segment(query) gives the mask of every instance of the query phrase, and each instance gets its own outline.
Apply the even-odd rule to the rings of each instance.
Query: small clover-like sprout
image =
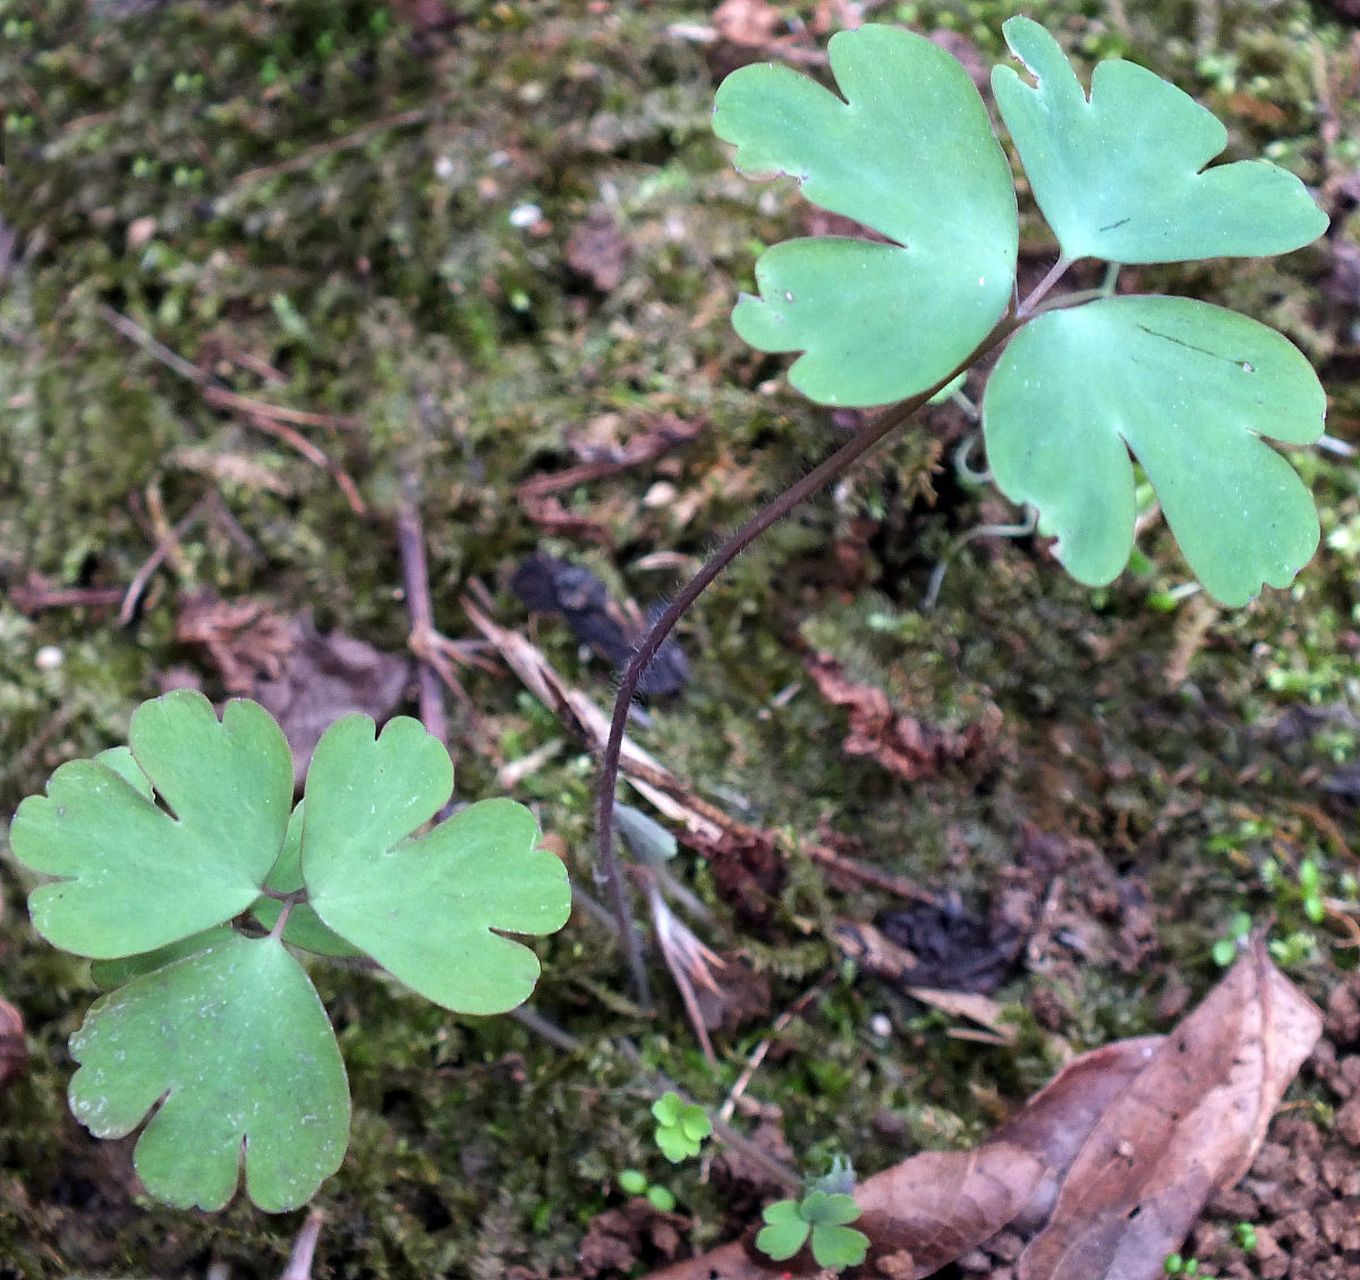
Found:
[[[255,702],[231,701],[220,718],[203,695],[182,690],[144,704],[133,715],[129,746],[59,767],[44,794],[24,800],[10,829],[17,861],[52,878],[29,895],[34,924],[52,943],[95,960],[92,976],[108,993],[94,1003],[69,1046],[79,1068],[69,1086],[72,1111],[98,1137],[122,1137],[147,1121],[133,1156],[148,1192],[176,1206],[219,1209],[231,1199],[243,1171],[247,1194],[259,1208],[278,1213],[304,1204],[344,1159],[351,1105],[343,1063],[324,1006],[292,948],[319,955],[366,955],[413,988],[453,1011],[482,1014],[510,1009],[527,997],[540,970],[531,950],[501,933],[542,935],[560,928],[570,911],[570,891],[561,861],[540,847],[533,815],[504,799],[476,803],[419,837],[414,833],[450,799],[453,772],[446,749],[416,722],[399,717],[376,736],[373,721],[356,715],[332,724],[316,747],[303,804],[294,809],[291,751],[277,723]]]
[[[860,1214],[859,1207],[851,1195],[812,1189],[800,1201],[784,1200],[770,1205],[762,1213],[766,1225],[756,1236],[756,1248],[775,1261],[783,1261],[795,1256],[809,1240],[814,1259],[820,1267],[836,1271],[862,1263],[866,1257],[869,1243],[868,1236],[846,1225],[857,1220]]]
[[[685,1102],[674,1091],[668,1091],[652,1105],[651,1111],[657,1123],[654,1135],[657,1145],[665,1157],[673,1163],[679,1163],[698,1154],[704,1140],[712,1133],[712,1123],[702,1106]]]

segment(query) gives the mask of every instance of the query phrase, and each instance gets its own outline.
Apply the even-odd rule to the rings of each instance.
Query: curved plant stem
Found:
[[[774,498],[720,546],[654,622],[631,657],[621,677],[601,764],[597,801],[597,876],[605,884],[629,961],[635,994],[644,1005],[650,1005],[650,992],[641,947],[618,864],[614,834],[614,804],[628,713],[648,666],[679,621],[700,596],[746,548],[808,498],[821,491],[911,417],[942,388],[1005,340],[1024,319],[1018,314],[1005,316],[976,349],[960,364],[929,389],[882,411],[811,471]],[[1038,288],[1021,306],[1034,306]]]
[[[296,900],[295,896],[285,899],[280,913],[268,935],[269,939],[274,940],[281,939]]]
[[[1021,320],[1029,318],[1035,308],[1058,282],[1071,265],[1071,261],[1062,255],[1031,292],[1016,308],[1016,314]]]

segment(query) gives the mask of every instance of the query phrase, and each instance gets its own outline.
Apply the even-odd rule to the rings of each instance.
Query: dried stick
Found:
[[[354,514],[362,518],[367,516],[368,510],[352,478],[319,448],[300,434],[291,424],[338,426],[353,426],[353,420],[303,412],[240,396],[220,386],[204,371],[162,343],[128,317],[101,303],[98,314],[119,333],[168,368],[199,388],[206,403],[214,407],[240,412],[250,425],[281,440],[313,464],[332,476]]]
[[[402,476],[396,525],[407,607],[411,623],[411,647],[417,658],[419,716],[427,731],[447,745],[448,728],[441,684],[442,673],[435,668],[429,637],[434,633],[432,600],[429,583],[424,531],[418,505],[418,484],[413,472],[408,470]]]
[[[209,493],[197,500],[185,515],[160,537],[153,551],[137,572],[123,596],[116,622],[119,627],[126,627],[131,623],[141,598],[151,578],[186,534],[197,522],[211,504],[216,493]]]

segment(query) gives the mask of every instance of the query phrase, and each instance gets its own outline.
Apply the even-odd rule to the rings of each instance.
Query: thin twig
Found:
[[[252,412],[245,414],[245,420],[258,429],[283,441],[309,461],[329,474],[341,490],[352,512],[360,518],[367,518],[368,510],[353,479],[318,447],[289,424],[260,413]]]
[[[357,148],[382,133],[420,123],[449,100],[451,95],[441,94],[420,107],[407,110],[372,122],[343,137],[315,145],[282,162],[245,171],[232,180],[232,186],[238,188],[252,185],[268,179],[307,169],[318,160],[336,153]]]
[[[98,313],[118,332],[165,366],[199,388],[206,403],[213,407],[240,412],[250,425],[283,441],[309,461],[332,476],[353,512],[362,518],[367,516],[368,510],[352,478],[319,448],[300,434],[291,424],[337,426],[350,426],[352,420],[294,410],[241,396],[221,386],[207,373],[162,343],[131,319],[102,303]]]
[[[796,1171],[733,1128],[719,1116],[710,1115],[714,1136],[731,1148],[761,1167],[778,1185],[799,1196],[804,1191],[803,1180]],[[694,1105],[691,1097],[663,1072],[658,1071],[645,1061],[631,1040],[621,1038],[613,1042],[634,1064],[653,1074],[662,1091],[673,1091],[685,1102]]]
[[[710,1116],[713,1127],[713,1136],[725,1145],[759,1165],[779,1185],[792,1192],[802,1194],[803,1181],[795,1171],[735,1129],[720,1116]],[[587,1048],[586,1042],[559,1027],[528,1006],[521,1006],[510,1014],[527,1029],[567,1052],[578,1053]],[[607,1041],[652,1078],[654,1089],[659,1093],[673,1091],[686,1103],[696,1105],[690,1095],[665,1074],[647,1063],[631,1040],[622,1037]]]
[[[716,1119],[726,1124],[732,1119],[737,1105],[777,1039],[797,1017],[801,1016],[814,999],[825,993],[835,980],[837,974],[833,972],[825,975],[810,987],[776,1018],[766,1035],[759,1041],[738,1078],[717,1113]],[[707,1182],[711,1163],[710,1156],[706,1153],[701,1164],[700,1181]]]
[[[98,309],[102,318],[121,334],[161,363],[186,379],[201,387],[208,385],[210,379],[204,371],[160,342],[133,321],[106,304],[101,304]]]
[[[205,381],[203,394],[206,401],[214,407],[227,409],[302,426],[314,426],[337,430],[356,431],[361,425],[358,419],[349,416],[328,414],[301,410],[256,399]]]
[[[172,550],[202,516],[210,504],[213,494],[206,494],[194,503],[186,514],[161,537],[150,555],[135,575],[123,596],[116,622],[119,627],[126,627],[131,623],[141,598],[151,578],[170,554]]]
[[[417,658],[419,678],[418,701],[420,719],[429,733],[447,745],[448,728],[442,692],[441,675],[434,667],[427,638],[434,631],[432,601],[429,583],[424,531],[418,506],[418,483],[413,472],[408,470],[401,476],[401,495],[398,506],[396,525],[407,607],[411,624],[412,648]]]
[[[126,589],[119,587],[78,587],[64,588],[50,587],[39,579],[31,578],[28,582],[10,587],[6,595],[12,605],[22,613],[27,614],[39,612],[46,609],[87,607],[92,608],[117,606],[122,600]]]

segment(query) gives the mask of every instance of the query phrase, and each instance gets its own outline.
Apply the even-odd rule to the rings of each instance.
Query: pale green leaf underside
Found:
[[[46,795],[29,797],[21,805],[11,828],[14,857],[31,869],[60,878],[30,894],[29,906],[36,929],[55,945],[82,956],[110,958],[147,952],[225,921],[249,907],[279,853],[293,795],[291,754],[280,728],[259,705],[242,701],[228,702],[222,723],[203,695],[183,690],[145,703],[133,714],[130,749],[60,766],[48,784]],[[136,776],[139,768],[166,807],[158,806]]]
[[[1074,577],[1090,585],[1106,584],[1122,570],[1132,549],[1135,512],[1132,453],[1145,470],[1190,567],[1210,594],[1226,605],[1244,605],[1263,585],[1286,587],[1317,548],[1320,527],[1310,494],[1289,462],[1260,438],[1265,435],[1292,445],[1311,443],[1322,433],[1326,396],[1306,358],[1277,332],[1236,313],[1188,299],[1152,296],[1111,298],[1038,316],[1013,338],[986,387],[983,408],[988,459],[997,484],[1010,499],[1038,507],[1042,531],[1059,537],[1057,553]]]
[[[570,890],[561,860],[538,847],[538,825],[526,808],[507,800],[489,800],[471,806],[415,840],[410,834],[438,811],[452,793],[452,768],[445,748],[411,718],[392,719],[375,742],[373,721],[354,715],[332,725],[318,744],[308,773],[301,864],[312,905],[324,923],[416,991],[448,1009],[477,1015],[503,1012],[526,1000],[538,978],[539,964],[531,949],[498,934],[542,935],[559,929],[570,913]]]
[[[349,1097],[344,1068],[325,1010],[301,967],[278,941],[229,934],[203,951],[147,974],[97,1001],[71,1042],[72,1055],[81,1064],[69,1087],[72,1111],[97,1137],[122,1137],[137,1127],[152,1108],[157,1108],[136,1145],[135,1165],[149,1193],[176,1206],[219,1210],[233,1197],[244,1161],[247,1194],[259,1208],[276,1213],[303,1205],[341,1164],[348,1139]]]
[[[1057,42],[1040,24],[1017,16],[1002,26],[1010,48],[1038,82],[1031,88],[1012,67],[996,66],[991,77],[997,105],[1014,141],[1038,203],[1068,259],[1092,257],[1120,263],[1172,262],[1224,256],[1260,256],[1294,251],[1320,236],[1329,222],[1297,177],[1266,161],[1243,161],[1204,169],[1227,146],[1227,131],[1214,115],[1176,87],[1139,65],[1120,60],[1102,61],[1094,70],[1089,100]]]
[[[891,402],[930,388],[958,366],[992,329],[1010,301],[1019,232],[1011,174],[977,91],[958,61],[925,38],[895,28],[867,25],[832,37],[828,55],[842,98],[786,66],[767,64],[742,68],[730,75],[717,92],[713,124],[718,137],[737,145],[736,166],[754,176],[786,174],[798,180],[807,199],[890,238],[891,245],[836,237],[788,241],[765,252],[756,265],[760,297],[742,299],[732,322],[743,339],[762,351],[804,351],[789,371],[791,384],[819,403],[859,406]]]

